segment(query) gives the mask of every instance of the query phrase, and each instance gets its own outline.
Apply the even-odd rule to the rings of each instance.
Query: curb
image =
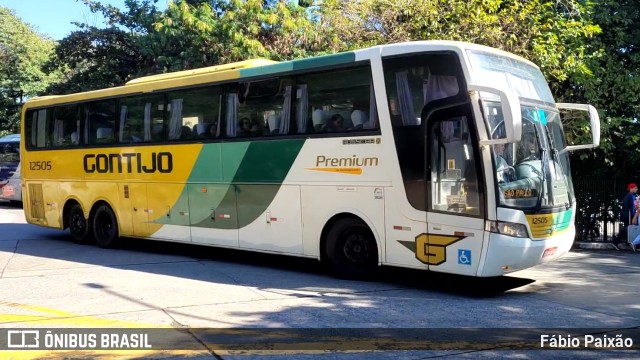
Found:
[[[617,250],[612,243],[606,242],[574,242],[573,248],[585,249],[606,250]],[[630,250],[629,245],[625,243],[621,243],[618,245],[618,249],[623,250]]]

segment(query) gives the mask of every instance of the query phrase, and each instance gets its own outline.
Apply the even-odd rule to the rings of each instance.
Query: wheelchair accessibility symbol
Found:
[[[458,249],[458,264],[467,265],[471,265],[471,250],[462,249]]]

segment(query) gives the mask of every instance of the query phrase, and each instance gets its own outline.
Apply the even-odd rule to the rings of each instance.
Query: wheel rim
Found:
[[[70,224],[71,230],[73,234],[78,235],[83,235],[86,230],[86,220],[82,214],[76,211],[72,214]]]
[[[360,264],[367,263],[371,261],[371,254],[370,243],[365,235],[359,232],[353,232],[346,235],[343,248],[342,248],[345,258],[352,263],[356,263]]]
[[[96,232],[99,238],[100,239],[107,240],[113,237],[115,229],[112,219],[110,215],[106,213],[101,213],[96,216]]]

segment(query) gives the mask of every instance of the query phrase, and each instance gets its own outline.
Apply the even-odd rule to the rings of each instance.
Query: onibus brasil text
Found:
[[[71,333],[67,332],[63,333],[55,333],[47,330],[41,339],[39,330],[31,330],[26,332],[28,332],[34,335],[29,345],[23,343],[18,345],[9,343],[10,348],[22,347],[52,349],[138,349],[153,348],[150,343],[148,334],[140,333]],[[10,330],[9,337],[12,335]],[[21,331],[12,331],[15,332],[23,332]]]

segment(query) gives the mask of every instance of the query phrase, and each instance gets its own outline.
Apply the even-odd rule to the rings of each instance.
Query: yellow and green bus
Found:
[[[68,230],[77,242],[95,241],[101,247],[111,247],[130,238],[188,243],[313,258],[326,262],[339,275],[354,276],[369,274],[381,264],[482,277],[497,276],[556,259],[569,251],[573,241],[576,204],[567,151],[599,145],[599,118],[590,105],[556,104],[541,72],[535,64],[504,51],[468,43],[447,41],[420,41],[386,45],[325,56],[282,62],[259,59],[135,79],[122,86],[81,93],[30,99],[22,110],[22,187],[26,220],[32,224]],[[591,118],[592,144],[567,146],[559,112],[560,107],[586,110]]]

